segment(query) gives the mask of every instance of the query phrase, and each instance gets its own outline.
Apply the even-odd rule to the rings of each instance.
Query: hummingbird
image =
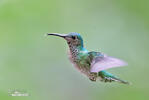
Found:
[[[83,39],[79,33],[73,32],[71,32],[67,34],[51,33],[47,33],[47,35],[50,35],[60,37],[66,40],[69,47],[69,53],[68,51],[69,58],[71,62],[78,70],[79,71],[89,78],[89,80],[93,81],[94,83],[97,80],[99,80],[103,82],[117,82],[125,84],[129,84],[129,82],[121,79],[118,77],[106,71],[108,69],[116,67],[126,66],[128,64],[122,60],[119,59],[114,57],[109,56],[101,52],[89,51],[84,47]]]

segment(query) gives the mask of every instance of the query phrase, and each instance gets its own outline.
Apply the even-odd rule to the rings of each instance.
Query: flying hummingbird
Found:
[[[57,36],[63,38],[67,41],[69,48],[69,58],[70,60],[73,64],[79,71],[87,76],[91,81],[95,81],[99,79],[100,81],[105,82],[118,82],[126,84],[129,84],[129,82],[122,80],[116,76],[115,76],[105,70],[107,69],[117,67],[123,66],[127,65],[127,63],[119,59],[112,57],[106,55],[106,54],[99,52],[92,51],[90,52],[85,48],[84,47],[83,40],[80,34],[75,32],[70,32],[72,33],[66,34],[53,33],[49,33],[46,35],[50,35]]]

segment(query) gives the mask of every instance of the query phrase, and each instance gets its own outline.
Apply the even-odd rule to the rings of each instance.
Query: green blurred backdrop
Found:
[[[149,0],[0,0],[0,100],[149,100],[149,80],[148,76],[149,72],[149,22]],[[43,36],[48,32],[50,33],[55,32],[63,33],[76,32],[81,33],[84,39],[85,45],[88,50],[102,51],[111,56],[114,56],[123,59],[129,63],[127,67],[111,69],[109,71],[114,74],[133,83],[133,84],[129,86],[116,83],[111,83],[92,82],[86,77],[80,74],[71,64],[68,59],[67,54],[68,46],[64,40],[56,37],[47,37]],[[13,89],[24,90],[31,96],[25,97],[16,97],[8,96],[8,91]]]

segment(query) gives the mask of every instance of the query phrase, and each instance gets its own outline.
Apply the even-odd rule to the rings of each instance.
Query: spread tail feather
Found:
[[[113,75],[112,74],[105,71],[101,71],[97,73],[99,74],[98,75],[101,79],[101,81],[108,82],[113,82],[113,81],[125,84],[130,84],[130,83],[124,80],[122,80],[119,78]]]

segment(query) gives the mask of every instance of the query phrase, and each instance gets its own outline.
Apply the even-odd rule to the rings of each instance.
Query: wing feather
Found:
[[[93,60],[91,64],[91,67],[90,72],[100,72],[100,71],[112,68],[117,67],[121,67],[127,65],[127,63],[117,58],[106,56],[108,55],[105,55],[101,56],[96,56]]]

